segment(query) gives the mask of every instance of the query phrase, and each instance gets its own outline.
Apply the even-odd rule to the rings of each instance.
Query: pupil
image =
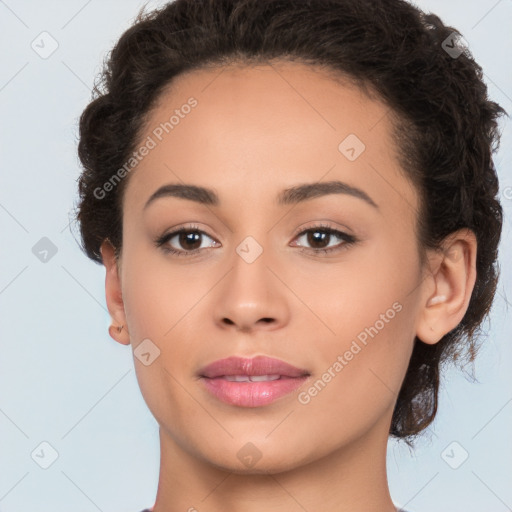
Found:
[[[199,247],[191,247],[191,244],[196,243],[198,242],[200,237],[199,233],[191,232],[187,233],[181,233],[180,236],[180,243],[185,241],[184,246],[186,247],[187,245],[189,249],[194,249]],[[197,245],[200,246],[200,243]]]
[[[329,234],[324,232],[318,231],[312,231],[314,232],[310,232],[310,238],[307,242],[311,244],[317,243],[320,241],[325,241],[325,240],[327,236],[328,238]],[[320,237],[316,237],[315,235],[320,233]]]

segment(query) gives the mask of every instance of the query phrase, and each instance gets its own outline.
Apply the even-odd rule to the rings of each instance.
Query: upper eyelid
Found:
[[[319,223],[314,225],[303,228],[300,228],[294,232],[293,236],[294,238],[304,233],[315,229],[320,231],[323,230],[330,231],[334,233],[343,233],[350,237],[350,234],[342,229],[337,228],[327,224],[325,224],[320,221]]]
[[[307,231],[315,229],[322,230],[322,229],[327,230],[340,232],[349,235],[350,233],[346,232],[341,229],[334,227],[330,225],[320,223],[314,225],[301,228],[297,229],[292,236],[295,237]],[[182,231],[191,232],[198,232],[202,234],[205,234],[213,239],[216,237],[209,235],[207,231],[197,226],[188,226],[184,225],[171,230],[163,235],[164,236],[177,234]]]

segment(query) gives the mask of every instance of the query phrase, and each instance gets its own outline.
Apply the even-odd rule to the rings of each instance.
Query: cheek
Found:
[[[388,331],[414,312],[410,311],[407,315],[401,311],[414,297],[413,291],[418,287],[416,257],[412,250],[406,254],[402,251],[395,250],[392,245],[385,245],[376,241],[335,265],[330,265],[326,268],[319,268],[312,279],[297,281],[295,290],[299,290],[318,317],[324,321],[325,326],[329,327],[331,339],[347,340],[360,336],[362,341],[369,336],[367,330],[383,332]]]
[[[332,272],[329,281],[325,283],[326,294],[321,294],[321,287],[315,294],[317,311],[331,331],[323,342],[315,346],[320,374],[315,377],[321,380],[310,393],[305,389],[304,401],[316,402],[317,412],[322,415],[329,409],[328,404],[334,405],[341,418],[349,410],[380,411],[391,404],[402,383],[413,348],[415,322],[417,311],[417,296],[418,288],[416,260],[413,252],[400,258],[390,250],[382,248],[372,255],[370,251],[357,260]],[[410,261],[406,266],[402,261]]]
[[[143,252],[139,255],[133,255],[128,259],[124,270],[123,297],[128,322],[133,341],[137,343],[139,339],[146,337],[164,341],[172,336],[175,330],[180,327],[182,322],[186,322],[188,317],[206,291],[212,287],[213,279],[206,280],[209,276],[195,274],[190,271],[191,266],[186,271],[183,266],[169,263],[160,255],[153,255],[145,256]]]
[[[387,315],[388,323],[383,320],[373,320],[373,315],[366,314],[368,321],[352,328],[355,336],[340,336],[336,343],[331,343],[322,352],[322,364],[318,365],[320,370],[298,396],[298,411],[304,432],[315,430],[320,423],[323,429],[321,445],[328,452],[333,442],[346,443],[348,438],[356,438],[380,421],[390,420],[392,411],[407,369],[413,345],[411,337],[408,333],[412,327],[410,310],[404,305],[400,311],[394,309]]]
[[[156,418],[160,420],[160,412],[169,410],[169,403],[173,403],[177,406],[183,391],[175,379],[182,383],[184,379],[184,371],[190,374],[190,366],[194,361],[191,355],[199,350],[197,344],[203,341],[197,334],[197,306],[203,296],[214,284],[214,276],[197,276],[197,280],[191,279],[191,271],[183,272],[183,266],[170,264],[165,258],[152,252],[136,251],[126,250],[123,262],[123,298],[128,327],[134,353],[134,363],[141,392],[150,410]],[[148,338],[156,348],[157,357],[148,367],[141,363],[136,357],[138,345]]]

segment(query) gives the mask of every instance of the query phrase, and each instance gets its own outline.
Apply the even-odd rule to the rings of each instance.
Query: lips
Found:
[[[281,360],[262,356],[251,358],[243,358],[235,356],[213,362],[200,370],[199,375],[207,391],[216,398],[228,404],[244,407],[257,407],[269,404],[295,390],[302,385],[310,375],[308,371],[291,365]]]
[[[243,358],[234,356],[228,358],[219,360],[212,363],[203,368],[199,373],[201,377],[214,378],[228,376],[242,375],[251,376],[277,375],[292,378],[304,376],[309,374],[306,370],[298,368],[280,360],[263,356],[259,356],[252,358]]]

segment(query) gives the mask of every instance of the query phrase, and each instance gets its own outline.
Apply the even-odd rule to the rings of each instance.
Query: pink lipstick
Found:
[[[213,362],[200,370],[199,375],[207,391],[220,400],[229,404],[244,407],[257,407],[269,404],[295,390],[303,384],[310,374],[307,370],[298,368],[280,360],[263,356],[259,356],[252,358],[245,358],[233,356]]]

